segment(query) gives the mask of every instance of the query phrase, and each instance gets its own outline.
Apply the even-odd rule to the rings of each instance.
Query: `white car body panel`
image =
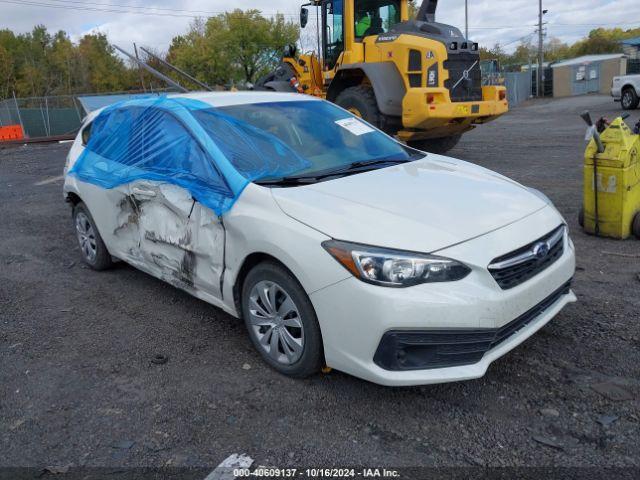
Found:
[[[310,298],[319,320],[327,366],[385,385],[411,385],[461,380],[482,376],[491,362],[519,344],[548,322],[565,304],[576,300],[572,292],[561,296],[550,308],[503,343],[486,353],[480,362],[468,366],[391,372],[373,363],[373,356],[384,332],[392,329],[499,328],[539,303],[571,278],[575,269],[575,253],[570,239],[565,235],[565,250],[561,258],[531,279],[511,289],[502,290],[486,268],[493,259],[538,239],[565,222],[555,208],[521,185],[483,168],[443,156],[431,155],[422,160],[307,186],[291,188],[269,188],[250,183],[230,210],[220,218],[193,199],[187,191],[169,183],[142,181],[109,190],[81,181],[75,175],[65,175],[64,196],[74,194],[87,204],[110,254],[238,317],[236,281],[246,260],[265,255],[276,259],[290,270]],[[352,275],[320,245],[331,238],[417,252],[435,252],[468,265],[472,273],[456,282],[422,284],[407,288],[388,288],[364,283]],[[217,106],[265,101],[300,101],[302,97],[296,94],[244,92],[185,95]],[[70,151],[65,174],[83,151],[80,132]],[[93,111],[85,124],[98,114]]]
[[[615,101],[620,101],[621,99],[623,89],[628,87],[632,87],[635,91],[638,96],[640,96],[640,74],[635,74],[633,75],[617,76],[613,78],[612,83],[611,94]]]
[[[334,238],[365,244],[421,252],[430,252],[473,238],[521,219],[546,206],[545,202],[534,196],[522,186],[481,167],[442,156],[430,155],[426,159],[303,187],[272,190],[277,202],[286,213]]]
[[[486,268],[493,258],[527,243],[551,231],[562,222],[554,208],[547,207],[520,221],[475,239],[438,252],[438,254],[459,260],[472,268],[472,273],[460,281],[434,284],[424,284],[402,289],[382,288],[359,281],[353,277],[310,295],[319,318],[325,319],[322,328],[327,364],[337,369],[374,382],[389,385],[407,385],[467,379],[483,375],[489,363],[519,344],[550,320],[565,304],[576,300],[573,294],[562,297],[551,315],[546,314],[535,322],[537,329],[526,328],[507,342],[512,347],[504,349],[505,343],[499,346],[500,355],[490,358],[491,350],[483,359],[483,366],[477,365],[439,369],[402,372],[385,370],[373,363],[373,357],[383,332],[393,329],[457,329],[498,328],[515,319],[547,297],[572,277],[575,269],[574,249],[569,239],[565,238],[565,252],[562,258],[530,280],[510,290],[501,290]]]

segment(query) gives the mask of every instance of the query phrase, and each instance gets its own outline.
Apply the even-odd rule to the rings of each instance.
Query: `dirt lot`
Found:
[[[317,466],[344,465],[433,466],[640,466],[640,348],[639,242],[606,240],[585,235],[575,221],[581,202],[581,158],[584,147],[584,125],[576,114],[587,106],[596,115],[619,111],[609,97],[595,96],[533,103],[513,110],[510,114],[465,136],[451,155],[483,165],[547,193],[567,219],[579,254],[574,289],[579,299],[521,347],[494,363],[484,378],[470,382],[400,389],[382,387],[336,372],[302,381],[286,379],[265,366],[252,347],[240,321],[124,264],[100,274],[83,267],[70,220],[70,209],[62,200],[60,175],[69,145],[30,146],[0,150],[0,466],[86,465],[91,466],[214,466],[231,454],[246,452],[260,464]],[[149,361],[157,353],[169,356],[167,364],[157,366]],[[621,399],[612,400],[605,394],[613,388]]]

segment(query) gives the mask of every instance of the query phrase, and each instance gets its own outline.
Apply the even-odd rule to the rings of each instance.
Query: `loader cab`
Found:
[[[360,62],[364,60],[361,44],[366,37],[383,34],[388,31],[396,24],[408,18],[407,0],[323,0],[304,5],[301,11],[301,25],[303,29],[307,22],[308,14],[307,6],[321,6],[322,44],[322,53],[325,71],[333,70],[341,61],[342,53],[354,53],[348,57],[350,62]],[[354,50],[355,45],[361,45]]]
[[[388,32],[393,26],[401,21],[401,0],[354,0],[354,16],[355,42],[361,42],[366,36],[379,35]]]

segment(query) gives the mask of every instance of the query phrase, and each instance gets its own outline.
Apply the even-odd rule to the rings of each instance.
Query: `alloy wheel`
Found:
[[[633,101],[633,99],[632,95],[630,91],[625,91],[622,98],[622,102],[623,108],[628,109],[630,108]]]
[[[82,212],[78,212],[75,219],[76,234],[83,254],[86,260],[92,263],[95,261],[97,253],[97,248],[95,232],[86,214]]]
[[[271,281],[261,281],[252,287],[249,297],[249,319],[251,332],[257,340],[259,345],[268,356],[279,363],[286,365],[291,365],[297,362],[302,355],[304,348],[304,330],[299,311],[289,293],[276,283]]]

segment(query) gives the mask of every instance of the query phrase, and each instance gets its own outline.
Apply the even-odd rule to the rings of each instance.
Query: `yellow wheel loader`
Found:
[[[424,0],[415,20],[409,19],[408,0],[313,0],[301,7],[300,21],[303,28],[308,24],[308,6],[320,9],[321,25],[317,28],[322,59],[313,54],[296,55],[294,46],[288,48],[280,65],[256,83],[255,88],[279,91],[296,91],[324,98],[335,103],[415,148],[442,154],[455,146],[463,133],[472,129],[475,125],[488,122],[507,112],[506,89],[502,86],[482,86],[478,44],[465,39],[458,28],[435,22],[436,0]]]

